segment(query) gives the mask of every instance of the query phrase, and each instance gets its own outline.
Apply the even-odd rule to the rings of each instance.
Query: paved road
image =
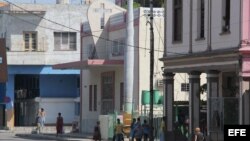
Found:
[[[20,137],[14,135],[16,134],[12,133],[4,132],[0,132],[0,141],[33,141],[37,140],[42,141],[57,141],[55,140],[41,139],[36,138],[32,138]]]

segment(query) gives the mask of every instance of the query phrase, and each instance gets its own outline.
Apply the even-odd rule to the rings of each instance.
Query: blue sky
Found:
[[[7,0],[13,3],[36,3],[34,2],[41,4],[55,4],[56,2],[56,0]],[[74,4],[78,4],[82,1],[84,2],[85,0],[70,0],[70,2]],[[5,2],[4,1],[4,0],[0,0],[1,1]]]

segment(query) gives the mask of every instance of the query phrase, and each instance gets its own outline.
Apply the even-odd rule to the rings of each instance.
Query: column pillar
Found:
[[[250,101],[250,79],[245,79],[241,77],[240,82],[240,99],[239,99],[240,101],[239,106],[240,114],[239,118],[240,116],[240,124],[242,124],[249,125],[250,123],[250,103],[249,105]]]
[[[200,76],[201,72],[195,71],[193,71],[189,73],[189,122],[189,132],[192,136],[193,134],[194,128],[199,127],[200,115]]]
[[[219,71],[213,70],[211,70],[207,72],[207,136],[208,136],[207,138],[211,140],[216,140],[217,135],[218,137],[217,133],[212,135],[211,132],[216,130],[214,129],[218,127],[214,127],[214,121],[212,121],[213,117],[218,117],[214,115],[216,112],[216,115],[219,114],[220,107],[216,107],[219,105],[215,104],[215,101],[213,100],[219,100],[217,99],[212,99],[214,98],[218,98],[219,96]],[[216,110],[218,111],[215,111]]]
[[[165,137],[167,137],[167,140],[172,141],[174,141],[173,123],[173,112],[174,90],[174,73],[164,71],[163,75],[164,77],[164,114],[166,118],[165,121],[165,126],[167,130],[166,129]]]

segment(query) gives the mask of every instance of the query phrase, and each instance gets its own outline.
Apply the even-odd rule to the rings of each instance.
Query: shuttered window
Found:
[[[55,50],[76,50],[76,33],[74,32],[54,32],[54,46]]]
[[[37,49],[37,32],[25,32],[23,33],[24,41],[24,47],[25,51],[36,51]]]

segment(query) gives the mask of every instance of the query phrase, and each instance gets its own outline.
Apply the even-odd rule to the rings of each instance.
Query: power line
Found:
[[[10,4],[16,6],[14,7],[18,7],[18,8],[27,12],[40,18],[48,21],[57,25],[59,25],[66,28],[79,32],[81,31],[76,29],[75,29],[59,23],[43,17],[38,15],[39,14],[36,14],[21,7],[13,3],[8,1],[9,0],[3,0],[6,2]],[[103,37],[98,36],[85,32],[84,33],[86,34],[90,36],[91,36],[104,40],[112,42],[116,42],[109,39],[107,39]],[[137,49],[142,49],[151,50],[143,47],[137,46],[135,46],[129,45],[124,43],[124,45],[126,45],[130,47],[139,48]],[[156,51],[163,52],[165,51],[157,50],[153,50]],[[143,14],[142,16],[144,16]]]

